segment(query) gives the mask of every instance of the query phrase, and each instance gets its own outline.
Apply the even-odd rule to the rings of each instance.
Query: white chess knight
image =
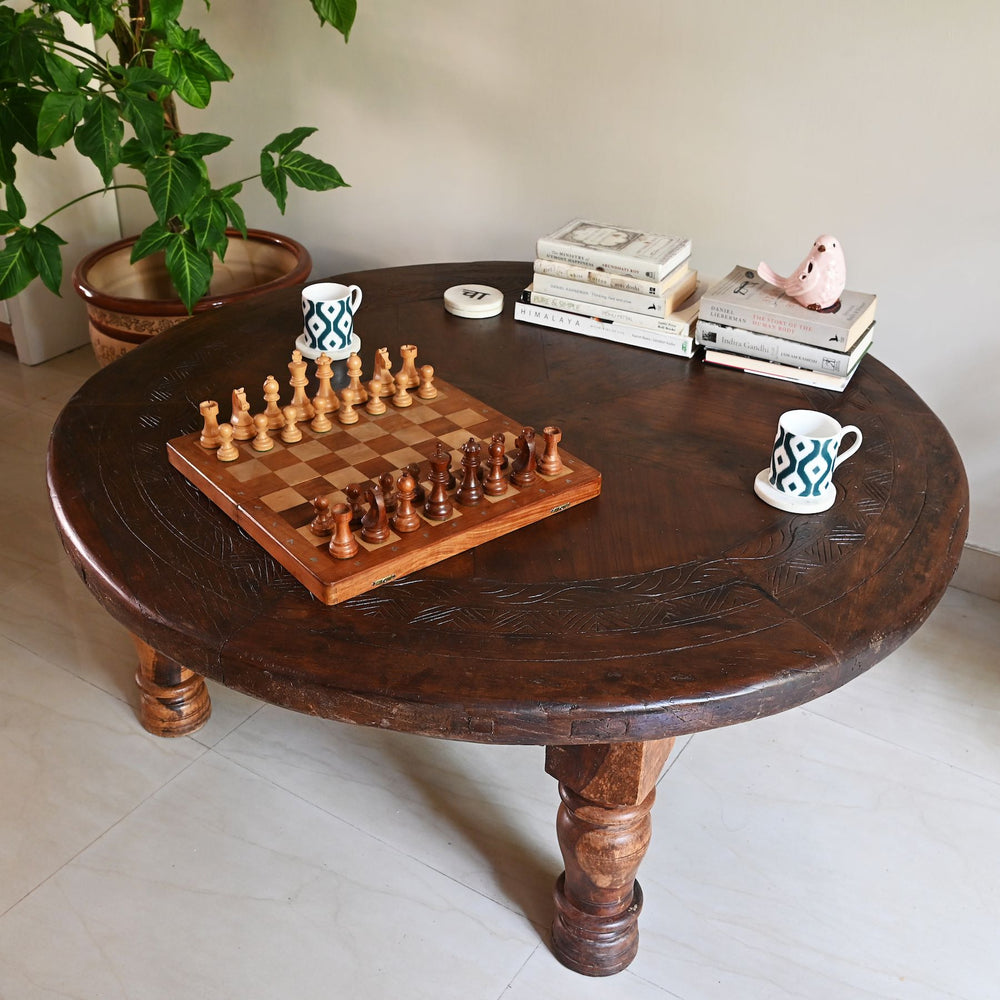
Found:
[[[832,235],[824,234],[817,238],[805,259],[789,277],[782,277],[774,272],[765,262],[761,261],[757,269],[761,278],[780,289],[787,295],[808,308],[816,310],[828,309],[837,305],[846,283],[846,264],[840,241]]]

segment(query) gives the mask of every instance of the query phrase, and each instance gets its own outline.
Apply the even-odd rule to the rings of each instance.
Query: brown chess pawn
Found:
[[[420,379],[420,385],[417,394],[420,399],[432,399],[437,397],[438,391],[433,383],[434,375],[434,367],[428,364],[423,366],[419,369]]]
[[[234,429],[234,440],[249,440],[254,437],[255,430],[244,388],[233,389],[232,398],[232,415],[230,421]]]
[[[564,466],[559,453],[558,445],[562,437],[561,429],[557,426],[549,425],[543,428],[544,443],[544,452],[537,462],[538,472],[545,476],[556,476],[563,470]]]
[[[332,534],[335,528],[336,523],[332,513],[329,501],[326,497],[319,496],[310,501],[316,513],[309,525],[310,532],[320,537],[324,537]]]
[[[216,452],[216,456],[219,461],[228,462],[233,461],[239,458],[239,451],[233,440],[233,426],[227,422],[219,426],[220,442],[220,446]]]
[[[398,497],[395,486],[395,480],[391,472],[385,472],[380,475],[378,481],[380,487],[385,501],[387,513],[392,517],[398,505]]]
[[[398,500],[396,512],[391,521],[393,529],[402,534],[416,531],[420,526],[421,520],[414,504],[417,484],[409,472],[403,472],[397,484],[397,496]]]
[[[268,419],[268,429],[277,430],[284,426],[284,417],[279,406],[280,388],[278,381],[272,375],[268,375],[263,384],[264,399],[266,404],[264,412]]]
[[[362,487],[358,484],[350,484],[343,489],[352,514],[351,521],[352,526],[359,526],[363,515],[365,511],[365,507],[362,498]]]
[[[382,381],[376,376],[368,383],[368,400],[365,407],[367,412],[373,415],[378,415],[386,412],[387,408],[381,396],[382,392]]]
[[[218,421],[219,404],[213,400],[206,400],[199,403],[199,409],[204,421],[199,443],[204,448],[210,450],[218,448],[221,443],[220,431]]]
[[[302,440],[302,432],[298,429],[297,424],[299,419],[296,407],[292,405],[288,405],[282,410],[285,420],[285,424],[281,431],[280,437],[283,442],[288,443],[294,443]]]
[[[515,442],[518,452],[512,463],[510,475],[510,482],[517,487],[525,487],[534,482],[537,477],[536,465],[535,438],[534,427],[524,427]]]
[[[402,345],[400,349],[400,353],[402,360],[402,365],[401,372],[405,377],[405,384],[407,388],[414,388],[418,386],[420,382],[415,365],[415,361],[417,354],[417,347],[413,345]]]
[[[488,469],[483,484],[484,493],[490,496],[501,496],[508,491],[507,481],[503,471],[506,460],[505,451],[505,439],[503,434],[494,434],[489,447],[488,462]]]
[[[349,505],[344,503],[339,503],[331,506],[330,511],[335,523],[334,532],[329,544],[329,554],[338,559],[349,559],[359,551],[359,545],[351,530],[352,511]]]
[[[407,466],[405,471],[412,477],[416,485],[416,493],[414,499],[415,506],[422,507],[426,499],[426,492],[420,482],[421,476],[420,465],[417,463],[412,463]]]
[[[399,408],[404,408],[412,405],[413,401],[407,389],[406,371],[402,370],[395,375],[396,391],[392,398],[393,405]]]
[[[251,442],[251,447],[258,452],[265,452],[274,449],[274,442],[271,438],[268,432],[268,416],[264,413],[260,413],[253,417],[253,423],[255,427],[256,433]]]

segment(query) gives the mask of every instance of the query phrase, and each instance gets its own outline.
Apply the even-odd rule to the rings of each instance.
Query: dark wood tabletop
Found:
[[[66,548],[86,583],[103,605],[151,650],[187,669],[273,703],[334,719],[461,740],[567,746],[642,744],[751,719],[802,704],[847,682],[895,649],[924,621],[953,576],[967,529],[968,487],[955,445],[936,416],[896,374],[870,356],[843,394],[780,382],[513,321],[513,302],[531,276],[530,264],[485,262],[392,268],[337,276],[364,289],[356,322],[366,374],[378,347],[413,343],[441,377],[527,425],[559,424],[565,448],[603,473],[603,493],[593,500],[333,607],[321,603],[167,464],[166,440],[199,428],[198,402],[283,372],[302,322],[297,290],[188,320],[95,375],[66,406],[53,431],[49,457],[50,494]],[[795,516],[758,500],[752,480],[767,463],[779,415],[793,408],[819,409],[863,430],[864,444],[836,473],[837,501],[826,513]],[[507,297],[500,317],[462,320],[443,311],[442,292],[462,281],[493,285]],[[549,770],[570,782],[555,752]]]

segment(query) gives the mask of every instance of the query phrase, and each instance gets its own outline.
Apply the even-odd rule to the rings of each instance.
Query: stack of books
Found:
[[[691,240],[682,237],[654,235],[632,229],[610,226],[577,219],[538,241],[533,279],[514,308],[517,320],[686,357],[695,354],[694,328],[700,292],[697,272],[690,268]]]
[[[737,267],[702,295],[695,333],[696,344],[705,346],[705,361],[755,374],[838,391],[845,389],[873,342],[877,296],[844,289],[836,311],[818,311],[807,309],[761,278],[753,268]]]

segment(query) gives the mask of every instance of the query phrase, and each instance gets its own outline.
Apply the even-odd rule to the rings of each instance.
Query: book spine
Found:
[[[846,346],[847,330],[799,318],[792,325],[784,317],[737,303],[719,301],[703,295],[699,310],[699,318],[727,326],[733,326],[753,332],[766,334],[809,345],[843,350]]]
[[[514,312],[515,320],[567,332],[574,333],[688,358],[694,355],[695,347],[692,336],[673,335],[615,323],[603,322],[586,317],[537,306],[526,302],[516,302]]]
[[[697,343],[751,358],[803,368],[836,376],[846,375],[850,370],[855,359],[848,353],[811,346],[767,335],[730,327],[699,319],[696,330]]]
[[[836,377],[809,370],[751,359],[723,352],[707,349],[704,358],[706,363],[737,370],[750,374],[773,378],[808,386],[836,391],[843,391],[856,370],[857,366],[844,376]]]
[[[676,305],[688,297],[697,285],[697,272],[690,272],[667,296],[654,297],[588,283],[563,279],[540,274],[535,276],[534,288],[541,293],[561,296],[586,303],[608,307],[647,316],[663,317],[672,312]]]
[[[603,251],[597,248],[586,247],[542,236],[536,243],[536,257],[614,273],[659,282],[690,256],[691,248],[689,242],[679,248],[677,252],[660,264],[646,259],[627,256],[611,251]]]
[[[655,296],[664,294],[676,283],[673,272],[669,278],[659,282],[651,281],[565,263],[537,258],[534,263],[534,273],[568,280],[584,282],[643,295]],[[678,280],[687,270],[687,264],[682,264],[676,269]]]
[[[655,330],[662,333],[691,336],[691,323],[669,317],[656,317],[598,305],[558,296],[538,292],[532,289],[526,289],[522,294],[522,300],[540,306],[644,329]]]

